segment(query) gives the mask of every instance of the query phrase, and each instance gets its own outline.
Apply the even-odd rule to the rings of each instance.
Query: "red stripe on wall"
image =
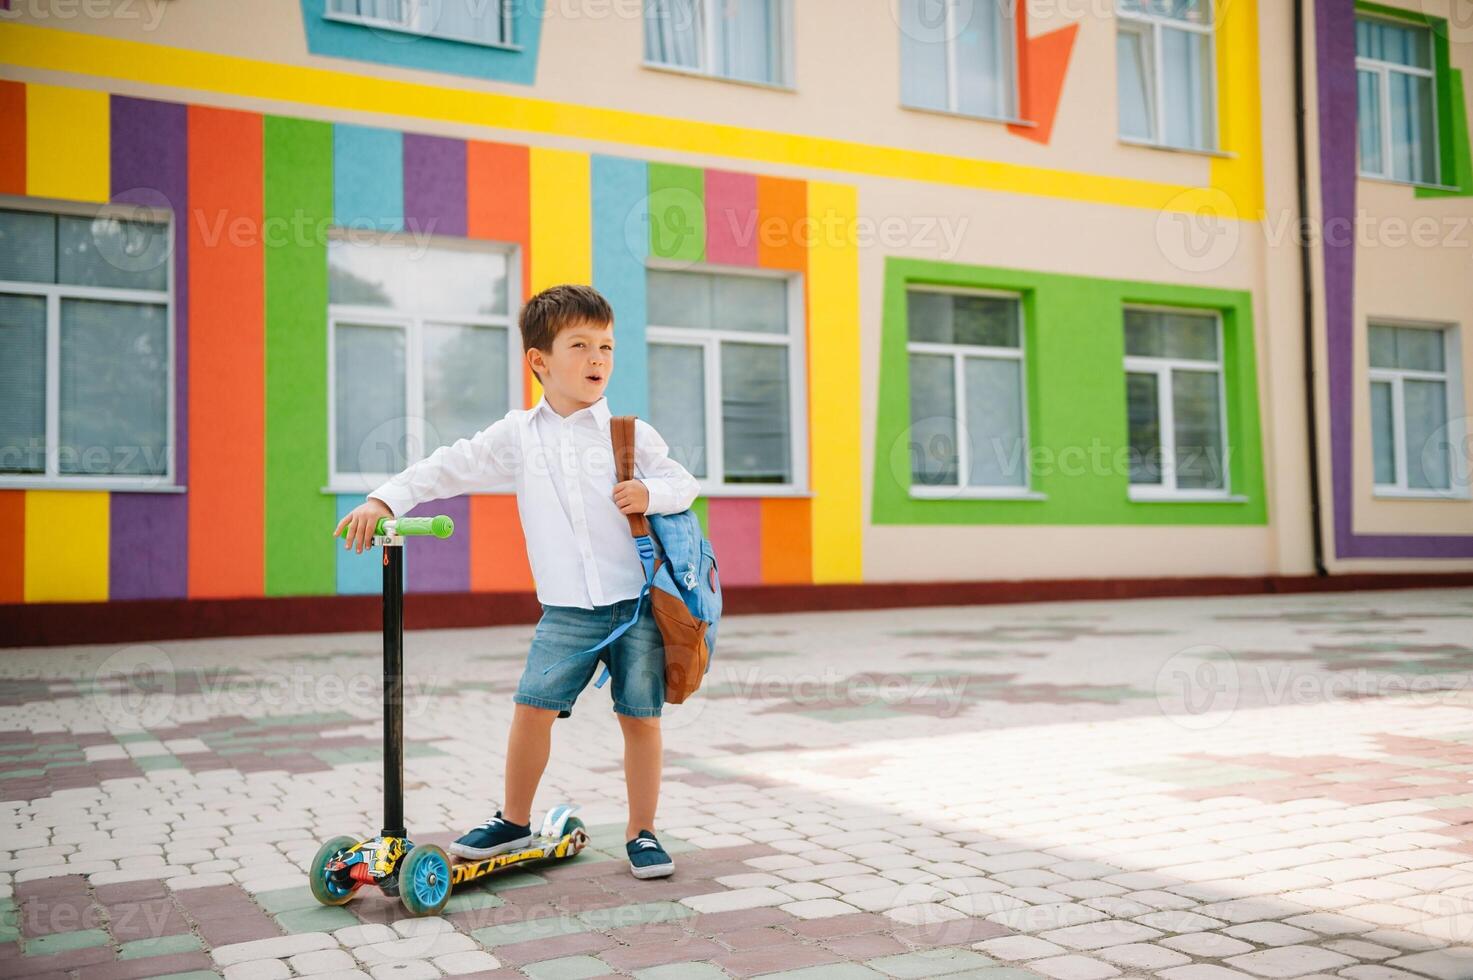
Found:
[[[263,183],[263,119],[254,113],[190,106],[188,119],[189,197],[188,221],[191,343],[189,351],[190,404],[189,581],[190,597],[260,596],[264,590],[264,525],[265,483]]]
[[[750,266],[758,265],[758,242],[761,230],[759,219],[757,186],[758,180],[755,175],[714,170],[705,172],[706,241],[706,261],[710,263]]]
[[[760,267],[801,271],[807,268],[807,248],[811,232],[807,220],[807,189],[805,181],[763,176],[757,179],[757,201],[759,216],[758,258]]]
[[[707,510],[708,535],[716,552],[722,583],[735,585],[762,584],[762,501],[757,498],[713,498],[708,501]]]
[[[22,195],[26,194],[26,96],[24,83],[0,80],[0,193]]]
[[[21,490],[0,491],[0,527],[5,528],[5,535],[8,543],[0,557],[0,603],[23,603],[24,596],[25,491]]]
[[[470,496],[470,590],[474,592],[524,592],[533,588],[533,579],[529,565],[516,499],[513,495],[488,495]]]

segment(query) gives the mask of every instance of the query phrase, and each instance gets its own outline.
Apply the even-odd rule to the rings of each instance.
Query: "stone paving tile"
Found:
[[[1451,682],[1473,670],[1473,590],[1452,590],[730,617],[708,687],[668,714],[661,836],[678,861],[675,876],[643,883],[630,878],[622,851],[624,790],[617,732],[593,705],[562,723],[539,803],[578,801],[594,845],[574,860],[496,876],[454,897],[441,920],[411,923],[398,900],[365,894],[339,910],[315,904],[301,870],[324,837],[378,826],[377,638],[372,633],[160,643],[167,671],[137,678],[134,705],[173,691],[142,724],[120,724],[100,648],[9,651],[0,672],[0,932],[0,974],[113,980],[168,974],[516,977],[640,976],[647,980],[774,975],[810,980],[931,975],[999,980],[1157,977],[1175,980],[1338,976],[1342,980],[1473,979],[1473,696]],[[408,635],[406,805],[419,842],[443,844],[496,806],[506,722],[530,631],[527,627]],[[1210,670],[1233,672],[1229,699],[1193,688]],[[284,701],[256,697],[284,678],[337,683],[298,685]],[[368,681],[366,698],[342,697],[342,679]]]

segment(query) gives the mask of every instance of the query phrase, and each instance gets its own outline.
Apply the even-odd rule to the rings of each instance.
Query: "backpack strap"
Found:
[[[634,479],[635,445],[635,416],[628,415],[610,418],[611,435],[617,483]],[[632,535],[636,538],[649,536],[650,532],[648,520],[643,514],[627,514]]]

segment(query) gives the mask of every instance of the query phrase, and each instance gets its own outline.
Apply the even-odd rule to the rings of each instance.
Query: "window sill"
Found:
[[[16,489],[98,491],[150,493],[186,493],[189,487],[170,482],[173,478],[163,478],[133,481],[104,477],[61,477],[55,478],[15,476],[0,478],[0,490]]]
[[[1467,503],[1471,498],[1467,490],[1428,490],[1406,489],[1386,486],[1388,487],[1374,487],[1373,494],[1374,499],[1461,502]]]
[[[1001,489],[995,490],[972,487],[965,488],[941,487],[922,487],[912,486],[909,491],[909,495],[912,499],[923,500],[952,500],[956,499],[975,500],[1019,501],[1044,501],[1048,499],[1046,494],[1034,491],[1021,489]]]
[[[1463,188],[1456,186],[1399,179],[1382,175],[1363,173],[1357,173],[1358,179],[1370,182],[1417,189],[1451,192],[1459,192]]]
[[[789,485],[785,486],[756,484],[738,485],[709,485],[701,482],[699,496],[709,498],[810,498],[814,496],[812,491]]]
[[[792,94],[796,94],[796,90],[793,86],[783,83],[767,82],[731,77],[689,68],[645,61],[640,66],[647,70],[750,87],[765,90]]]
[[[1217,149],[1189,147],[1155,142],[1119,136],[1118,140],[1122,145],[1207,157],[1217,159],[1237,159],[1238,154]]]
[[[905,111],[936,115],[972,121],[988,122],[1014,126],[1019,126],[1035,128],[1039,125],[1036,121],[1008,117],[969,113],[960,111],[927,106],[923,106],[901,103],[899,107]]]
[[[1129,492],[1130,502],[1149,503],[1220,503],[1239,504],[1248,502],[1247,496],[1224,493],[1209,493],[1142,491],[1132,487]]]
[[[482,48],[518,53],[523,50],[522,46],[513,43],[497,41],[486,41],[469,38],[417,31],[390,22],[325,12],[322,19],[374,31],[386,31],[412,38],[436,40]]]

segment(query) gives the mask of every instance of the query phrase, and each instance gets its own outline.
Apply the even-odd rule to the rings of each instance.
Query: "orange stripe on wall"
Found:
[[[473,238],[517,244],[519,253],[521,301],[529,299],[531,288],[530,223],[530,152],[527,146],[467,140],[467,235]],[[512,408],[530,404],[534,390],[533,375],[524,366],[522,402],[512,397]],[[519,311],[514,308],[510,310],[514,319]]]
[[[515,496],[508,494],[487,494],[470,496],[470,591],[486,592],[527,591],[534,587],[530,569]]]
[[[803,498],[764,498],[761,509],[761,560],[762,580],[764,584],[812,583],[811,512],[811,500]]]
[[[760,267],[801,271],[806,270],[808,240],[813,232],[808,225],[806,181],[763,176],[758,179],[758,258]],[[819,230],[823,227],[822,216],[816,216]]]
[[[190,106],[188,120],[189,160],[189,375],[192,396],[189,407],[189,596],[194,597],[261,596],[264,592],[264,359],[263,178],[262,117],[252,113]]]
[[[5,528],[6,547],[0,557],[0,603],[24,603],[24,542],[25,490],[0,491],[0,526]]]
[[[24,83],[0,81],[0,193],[22,195],[26,194],[26,95]]]

